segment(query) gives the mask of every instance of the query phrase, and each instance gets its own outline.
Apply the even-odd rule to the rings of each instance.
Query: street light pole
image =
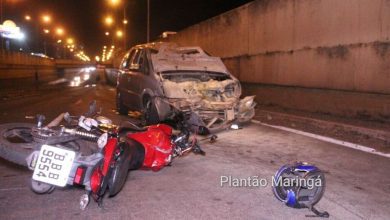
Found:
[[[147,43],[149,43],[150,39],[150,0],[147,0]]]
[[[0,22],[2,25],[3,21],[3,0],[0,0]],[[4,46],[3,39],[4,38],[0,37],[1,49],[4,49]]]
[[[123,46],[124,48],[122,49],[126,50],[127,48],[126,35],[127,37],[126,31],[127,33],[126,24],[127,26],[126,21],[127,21],[126,14],[126,10],[127,4],[124,5],[123,16],[123,22],[122,20],[123,26]]]
[[[4,22],[3,21],[3,0],[0,0],[0,23]]]

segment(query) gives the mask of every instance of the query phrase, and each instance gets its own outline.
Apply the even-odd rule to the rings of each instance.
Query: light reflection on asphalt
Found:
[[[82,86],[87,87],[93,86],[92,87],[96,86],[96,81],[98,76],[98,72],[96,71],[96,67],[91,66],[91,67],[68,69],[65,70],[64,77],[50,82],[47,84],[51,85],[66,84],[71,87],[78,87]]]

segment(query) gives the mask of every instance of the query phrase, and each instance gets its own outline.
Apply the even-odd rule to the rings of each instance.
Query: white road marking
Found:
[[[13,188],[6,188],[0,189],[0,191],[6,191],[19,190],[30,189],[27,187],[17,187]]]
[[[373,154],[385,157],[390,158],[390,154],[383,153],[376,150],[372,148],[357,144],[349,142],[343,141],[328,137],[320,135],[302,131],[286,127],[280,126],[271,125],[257,120],[250,120],[254,123],[269,127],[286,131],[298,134],[316,139],[331,143],[336,144],[350,148]]]

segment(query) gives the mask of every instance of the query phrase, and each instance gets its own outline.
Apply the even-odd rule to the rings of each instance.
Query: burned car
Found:
[[[118,112],[125,114],[130,110],[143,112],[146,124],[158,123],[166,118],[174,108],[184,111],[191,111],[197,113],[203,121],[204,125],[211,131],[227,127],[234,122],[247,122],[254,116],[254,96],[250,96],[240,99],[241,93],[241,86],[239,82],[227,69],[220,58],[209,56],[199,47],[182,47],[169,43],[152,43],[133,47],[124,57],[120,66],[117,81],[117,95],[116,99]]]

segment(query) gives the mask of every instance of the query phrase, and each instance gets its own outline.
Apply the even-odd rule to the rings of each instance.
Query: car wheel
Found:
[[[120,92],[117,92],[116,99],[116,103],[117,111],[122,115],[127,115],[128,113],[128,109],[123,103],[123,102]]]
[[[153,101],[150,97],[147,97],[144,99],[143,106],[144,124],[146,125],[150,125],[159,123],[159,118],[158,114],[157,109]]]

